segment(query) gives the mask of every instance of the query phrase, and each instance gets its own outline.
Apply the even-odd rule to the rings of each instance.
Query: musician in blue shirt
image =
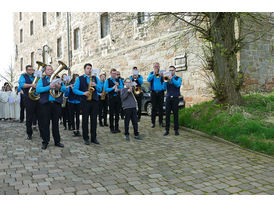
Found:
[[[179,135],[178,129],[179,129],[178,115],[179,103],[180,89],[182,83],[182,79],[179,77],[175,75],[176,69],[174,66],[170,66],[169,69],[171,76],[168,77],[168,81],[166,82],[165,80],[164,85],[164,89],[168,90],[167,91],[166,98],[166,132],[164,133],[164,137],[165,136],[169,134],[170,122],[170,117],[171,111],[173,111],[174,119],[174,127],[175,135]]]
[[[73,87],[73,93],[77,95],[79,95],[81,104],[82,112],[82,129],[84,141],[85,144],[88,145],[90,144],[89,140],[88,131],[88,127],[89,115],[91,118],[90,117],[91,138],[91,142],[95,144],[99,144],[96,137],[97,135],[96,131],[97,129],[97,119],[99,108],[99,94],[102,90],[102,86],[100,82],[98,77],[94,76],[90,76],[92,75],[92,66],[89,62],[84,65],[84,70],[85,74],[77,78],[75,83]],[[89,87],[89,83],[92,89],[94,89],[92,93],[92,94],[88,91]],[[92,81],[90,84],[90,77]],[[91,97],[91,101],[89,98],[87,97]]]
[[[68,124],[69,130],[72,129],[74,134],[74,136],[81,136],[79,129],[80,123],[80,97],[73,92],[73,86],[79,76],[78,74],[73,74],[73,76],[69,84],[69,87],[67,92],[68,100],[67,98],[68,103],[69,113],[69,124],[70,122],[69,126]]]
[[[26,107],[26,129],[27,135],[26,139],[31,140],[33,132],[32,125],[35,119],[35,116],[37,116],[38,106],[38,101],[35,101],[29,98],[29,90],[32,86],[32,88],[36,88],[36,84],[33,84],[34,76],[33,77],[34,71],[34,70],[32,66],[31,65],[27,65],[26,68],[26,73],[22,74],[19,79],[19,84],[20,90],[21,88],[23,92],[22,99],[22,104],[25,103],[23,104],[25,105],[21,105]],[[20,118],[22,123],[24,117],[23,116],[22,111],[21,113],[21,117]],[[22,108],[20,109],[23,110]]]
[[[159,118],[159,125],[162,126],[163,126],[163,108],[164,96],[163,77],[161,73],[160,75],[160,64],[157,62],[156,61],[153,65],[154,68],[154,72],[151,72],[148,77],[146,81],[150,82],[151,97],[152,105],[152,111],[151,120],[152,124],[151,128],[155,128],[155,121],[157,113],[158,110]]]
[[[45,69],[45,76],[38,81],[37,85],[36,92],[40,94],[40,112],[39,112],[41,116],[42,138],[43,139],[42,144],[42,149],[46,149],[48,144],[50,140],[50,119],[52,123],[52,134],[54,139],[55,145],[55,146],[60,147],[64,147],[64,145],[60,142],[59,123],[59,119],[61,112],[61,106],[63,99],[63,95],[57,98],[53,97],[50,93],[51,88],[52,89],[57,89],[64,93],[66,92],[66,88],[64,84],[63,83],[51,84],[49,83],[51,77],[53,73],[53,69],[51,65],[47,65]]]
[[[119,90],[123,88],[123,83],[121,79],[116,78],[117,76],[117,70],[113,68],[110,72],[111,77],[106,80],[105,83],[105,90],[108,94],[109,102],[109,108],[110,112],[109,117],[110,127],[110,131],[113,133],[119,133],[121,132],[119,128],[119,114],[121,106],[121,101],[119,93]],[[115,116],[115,126],[114,123],[114,114]]]

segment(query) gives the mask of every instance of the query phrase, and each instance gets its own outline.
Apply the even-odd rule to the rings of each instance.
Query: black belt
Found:
[[[165,92],[163,91],[151,91],[158,94],[159,93]]]

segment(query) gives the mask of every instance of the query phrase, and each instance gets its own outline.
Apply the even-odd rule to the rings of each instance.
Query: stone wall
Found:
[[[257,28],[257,32],[254,32],[246,36],[245,42],[250,42],[241,49],[240,56],[240,64],[241,68],[245,73],[245,81],[243,91],[272,91],[274,87],[274,58],[273,60],[274,52],[274,29],[266,26],[263,30],[261,28]],[[260,39],[257,38],[260,37]]]
[[[145,79],[152,70],[153,62],[159,62],[162,69],[167,69],[169,65],[174,65],[174,58],[178,56],[182,56],[187,52],[188,60],[188,67],[187,71],[178,72],[177,75],[182,77],[183,83],[181,91],[186,100],[187,106],[211,99],[210,90],[207,86],[200,73],[201,71],[201,50],[199,40],[185,31],[180,31],[181,25],[172,19],[160,22],[156,25],[152,25],[149,20],[139,26],[136,19],[120,21],[126,16],[131,15],[136,15],[136,13],[109,13],[110,25],[110,34],[101,39],[100,22],[100,13],[82,12],[84,13],[70,12],[71,25],[70,29],[71,39],[71,53],[72,55],[71,68],[72,73],[76,73],[83,74],[83,65],[88,62],[92,63],[94,68],[99,69],[108,73],[112,67],[121,71],[122,77],[130,76],[133,66],[137,66]],[[60,60],[68,64],[67,31],[67,18],[66,13],[62,12],[60,17],[56,17],[56,12],[47,12],[47,24],[44,28],[42,25],[42,13],[22,13],[23,20],[19,21],[19,12],[14,13],[14,40],[18,47],[18,56],[15,62],[15,67],[18,72],[18,76],[25,71],[20,72],[20,58],[24,57],[24,66],[30,63],[30,56],[31,52],[35,52],[35,61],[42,61],[42,56],[37,53],[38,49],[46,45],[50,48],[48,56],[51,61],[47,62],[52,64],[55,69],[57,66],[57,61]],[[75,51],[73,47],[73,32],[75,28],[80,28],[80,48]],[[62,36],[62,54],[61,58],[56,58],[57,40]],[[29,36],[29,22],[34,19],[34,36]],[[23,43],[19,43],[19,32],[20,28],[24,28],[24,39]]]

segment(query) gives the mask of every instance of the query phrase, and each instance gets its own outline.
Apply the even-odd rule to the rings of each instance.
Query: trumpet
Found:
[[[155,75],[156,78],[159,78],[160,76],[160,75],[158,71]]]
[[[170,81],[169,77],[171,76],[171,72],[167,71],[169,72],[164,72],[163,77],[164,75],[164,82],[169,82]]]
[[[29,90],[28,95],[30,99],[34,101],[38,101],[40,98],[40,94],[38,94],[36,93],[36,89],[32,87]],[[46,65],[46,64],[39,61],[36,61],[36,62],[38,65],[38,69],[36,70],[41,71],[42,71],[42,70]],[[33,81],[32,84],[37,84],[37,83],[40,78],[41,77],[36,76]]]
[[[63,61],[58,61],[58,63],[59,65],[50,78],[50,82],[51,84],[53,80],[57,78],[56,77],[61,71],[65,69],[66,70],[68,70],[68,68],[65,63],[61,62]],[[52,97],[57,98],[61,96],[61,94],[63,93],[58,90],[54,89],[50,89],[50,91],[49,91]]]

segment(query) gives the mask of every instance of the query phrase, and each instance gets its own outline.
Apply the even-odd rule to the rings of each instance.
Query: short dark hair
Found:
[[[114,68],[113,67],[110,71],[111,74],[113,71],[118,71]]]
[[[32,65],[26,65],[25,69],[26,67],[26,71],[29,67],[32,67]]]
[[[87,62],[84,66],[84,69],[88,66],[92,67],[92,64],[88,63]]]
[[[133,69],[137,69],[136,65],[135,67],[134,65]]]
[[[175,69],[176,72],[176,67],[174,66],[169,66],[169,68],[171,68]]]

